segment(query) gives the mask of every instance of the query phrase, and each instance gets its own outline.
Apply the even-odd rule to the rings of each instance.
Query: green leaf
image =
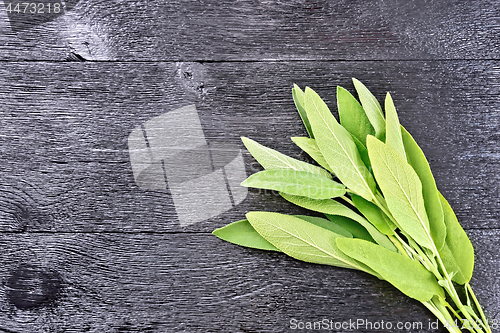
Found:
[[[358,269],[373,274],[372,270],[341,252],[336,245],[336,239],[345,237],[296,217],[277,213],[265,212],[250,212],[245,215],[256,231],[272,244],[286,254],[296,259],[312,263],[331,265],[341,267]]]
[[[366,167],[360,157],[360,155],[350,133],[338,123],[318,94],[308,87],[306,87],[305,94],[305,106],[315,137],[316,142],[322,154],[338,178],[350,189],[368,200],[372,199],[376,184],[371,174]]]
[[[368,152],[366,146],[362,143],[354,136],[352,136],[352,138],[355,144],[360,155],[361,159],[366,167],[370,167],[371,165],[371,161],[370,163]]]
[[[299,171],[304,171],[324,176],[328,178],[332,178],[328,172],[322,168],[290,157],[274,150],[266,147],[246,137],[242,137],[241,139],[248,150],[257,161],[267,170],[284,169],[291,169]]]
[[[470,281],[473,272],[474,264],[474,249],[467,235],[461,226],[453,210],[445,198],[439,192],[439,197],[443,208],[445,225],[446,223],[447,233],[445,243],[441,250],[439,252],[446,269],[449,272],[456,272],[452,278],[453,281],[459,284],[464,284]]]
[[[391,96],[389,91],[386,96],[385,102],[386,120],[386,144],[394,149],[398,153],[402,156],[406,158],[405,150],[402,137],[401,131],[401,127],[395,107]]]
[[[364,145],[366,144],[366,139],[367,135],[374,135],[375,133],[374,129],[369,120],[362,106],[355,98],[352,94],[342,87],[338,86],[337,89],[337,103],[340,120],[342,126],[354,136],[358,141]]]
[[[357,222],[363,226],[377,243],[393,251],[397,251],[396,247],[393,244],[388,238],[377,230],[371,223],[348,207],[334,200],[330,199],[318,200],[300,196],[291,195],[284,193],[279,194],[288,201],[301,207],[326,214],[342,216],[349,218]]]
[[[439,193],[431,170],[428,162],[423,152],[413,138],[406,129],[401,128],[403,141],[408,161],[417,174],[422,184],[423,197],[426,210],[429,219],[431,235],[435,243],[438,250],[441,249],[445,242],[446,234],[446,228],[443,215],[443,209],[439,197]]]
[[[315,174],[302,171],[298,171],[290,169],[280,169],[278,170],[266,170],[253,174],[240,184],[243,186],[280,191],[289,194],[303,196],[315,199],[325,199],[337,197],[344,195],[346,191],[345,186],[325,177]]]
[[[244,220],[237,221],[218,229],[214,230],[212,233],[221,239],[237,245],[259,249],[264,250],[276,251],[280,251],[273,245],[266,240],[252,227],[248,220],[244,219]]]
[[[324,158],[319,149],[316,143],[315,139],[304,137],[291,137],[292,141],[318,163],[320,166],[333,173],[333,171]]]
[[[424,302],[429,301],[435,295],[445,298],[445,294],[433,275],[418,262],[398,253],[393,252],[373,243],[358,239],[340,238],[337,241],[338,248],[347,255],[354,259],[363,263],[368,266],[376,272],[385,280],[393,285],[406,295],[419,301]]]
[[[392,222],[385,218],[385,214],[381,210],[381,209],[374,204],[368,201],[357,195],[351,194],[351,198],[356,208],[382,233],[386,235],[393,235],[396,227]]]
[[[365,227],[364,227],[359,223],[349,218],[342,216],[325,214],[326,217],[333,223],[347,230],[351,233],[352,237],[357,238],[363,239],[371,242],[375,242],[372,237],[368,232]]]
[[[304,104],[304,93],[300,88],[300,87],[295,84],[294,83],[294,87],[292,90],[293,99],[298,112],[303,122],[310,137],[314,139],[314,137],[308,118],[307,114],[303,106]]]
[[[422,193],[422,185],[417,174],[401,155],[394,151],[391,147],[370,135],[367,140],[368,151],[376,179],[384,195],[390,212],[398,223],[400,228],[413,238],[418,244],[431,250],[436,254],[434,243],[431,237],[429,223],[424,204]]]
[[[336,233],[343,236],[350,238],[354,237],[353,236],[347,229],[338,224],[326,219],[318,217],[301,215],[294,215],[294,216],[302,219],[318,226]]]
[[[353,77],[353,82],[364,110],[369,120],[375,131],[375,136],[380,139],[383,139],[385,132],[385,128],[386,124],[382,110],[382,109],[379,103],[372,93],[361,82],[354,78]]]

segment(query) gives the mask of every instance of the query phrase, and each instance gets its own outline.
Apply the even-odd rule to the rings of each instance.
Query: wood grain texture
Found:
[[[290,332],[290,320],[317,321],[324,318],[339,322],[362,319],[374,322],[421,322],[426,326],[433,316],[422,305],[409,299],[388,284],[363,273],[345,269],[303,263],[280,254],[248,249],[229,244],[207,234],[52,234],[1,234],[0,239],[3,259],[0,268],[0,277],[4,282],[0,288],[0,331],[49,333],[70,332]],[[500,308],[498,296],[500,289],[500,257],[498,251],[500,235],[498,231],[473,230],[469,233],[477,249],[478,260],[473,285],[490,318],[497,318]],[[396,329],[380,330],[360,328],[355,332],[401,332]],[[411,332],[445,332],[425,329]]]
[[[66,14],[51,21],[14,33],[5,10],[0,3],[0,60],[144,60],[153,61],[176,60],[186,61],[263,60],[325,60],[438,59],[498,59],[500,55],[498,1],[493,0],[473,1],[411,1],[393,0],[381,2],[343,0],[334,2],[325,0],[310,2],[304,0],[282,1],[217,1],[213,0],[195,1],[109,1],[84,0],[68,2],[78,4]]]
[[[293,82],[314,87],[330,106],[335,106],[335,85],[340,84],[353,91],[350,76],[358,77],[381,99],[388,90],[393,95],[402,123],[414,136],[426,153],[436,177],[438,186],[455,209],[463,226],[470,228],[499,228],[499,123],[500,63],[496,61],[471,61],[445,62],[351,62],[225,63],[206,64],[192,63],[159,63],[149,64],[99,63],[6,63],[0,70],[0,171],[1,231],[124,231],[209,231],[242,217],[248,210],[267,210],[288,213],[304,213],[301,209],[292,206],[276,195],[251,190],[246,200],[235,208],[213,219],[180,228],[171,198],[166,191],[141,189],[134,182],[127,146],[127,138],[132,130],[147,120],[178,107],[194,103],[197,107],[206,138],[210,141],[225,141],[243,147],[238,137],[247,136],[284,153],[306,160],[306,156],[288,138],[307,134],[294,108],[290,90]],[[246,152],[244,156],[248,175],[261,169],[257,163]]]

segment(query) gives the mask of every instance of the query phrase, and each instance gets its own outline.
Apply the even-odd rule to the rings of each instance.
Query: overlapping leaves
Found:
[[[340,119],[340,124],[319,95],[307,86],[304,92],[295,84],[292,91],[295,104],[309,136],[291,139],[317,162],[318,166],[289,157],[247,138],[243,138],[244,145],[265,170],[250,176],[242,185],[279,191],[283,198],[301,207],[324,214],[326,218],[287,215],[268,212],[249,212],[245,219],[213,231],[220,238],[239,245],[282,252],[299,260],[361,270],[389,282],[405,294],[420,301],[442,321],[451,317],[447,309],[446,292],[465,319],[482,319],[482,326],[473,332],[490,332],[479,303],[463,305],[452,282],[465,286],[468,295],[472,291],[468,285],[472,275],[474,260],[473,247],[451,208],[439,191],[425,156],[411,135],[401,125],[391,96],[388,92],[384,104],[385,113],[376,98],[360,81],[353,79],[360,102],[344,88],[337,87],[337,103]],[[454,328],[448,328],[450,332],[460,332]]]

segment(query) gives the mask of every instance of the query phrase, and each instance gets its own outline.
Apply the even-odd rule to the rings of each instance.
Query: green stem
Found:
[[[483,323],[483,327],[485,328],[488,333],[491,333],[491,329],[489,326],[488,320],[487,319],[478,300],[477,299],[469,283],[466,283],[466,287],[472,297],[476,307],[479,312]]]
[[[422,304],[428,308],[441,322],[447,330],[451,333],[462,333],[461,330],[456,327],[452,326],[453,320],[446,308],[443,308],[439,309],[437,305],[432,301],[434,300],[431,300],[427,302],[422,302]]]
[[[443,280],[443,276],[439,272],[440,268],[447,283],[447,287],[445,289],[452,299],[455,304],[469,322],[474,324],[474,320],[464,307],[449,276],[444,264],[434,243],[432,243],[433,247],[432,251],[437,260],[437,266],[432,264],[432,262],[424,252],[419,247],[415,242],[414,247],[420,255],[416,255],[412,250],[416,258],[420,258],[420,262],[430,271],[435,275],[438,280]],[[373,201],[391,220],[396,225],[398,225],[394,218],[383,203],[384,201],[382,196],[378,191]],[[402,244],[406,243],[395,233],[396,236]],[[484,333],[482,329],[476,330],[479,333]],[[491,332],[488,328],[486,332],[490,333]]]
[[[351,205],[351,206],[355,207],[354,202],[353,204],[352,200],[345,196],[341,196],[340,198],[342,199]]]

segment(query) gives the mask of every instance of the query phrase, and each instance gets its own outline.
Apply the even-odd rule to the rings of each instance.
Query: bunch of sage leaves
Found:
[[[360,81],[353,79],[360,102],[344,88],[337,86],[337,102],[340,124],[319,95],[307,86],[303,92],[296,84],[292,90],[293,100],[310,137],[292,137],[293,142],[309,155],[318,165],[298,160],[266,147],[248,138],[242,137],[244,145],[265,170],[249,176],[242,186],[279,191],[283,198],[301,207],[324,214],[325,218],[309,216],[295,216],[269,212],[248,212],[244,220],[235,222],[212,232],[219,238],[242,246],[281,252],[302,261],[360,270],[390,283],[406,295],[419,301],[433,313],[450,332],[461,332],[462,328],[474,332],[491,332],[488,322],[470,285],[474,263],[474,251],[469,239],[459,223],[451,207],[439,191],[426,157],[411,135],[400,123],[391,95],[387,93],[383,110],[376,98]]]

